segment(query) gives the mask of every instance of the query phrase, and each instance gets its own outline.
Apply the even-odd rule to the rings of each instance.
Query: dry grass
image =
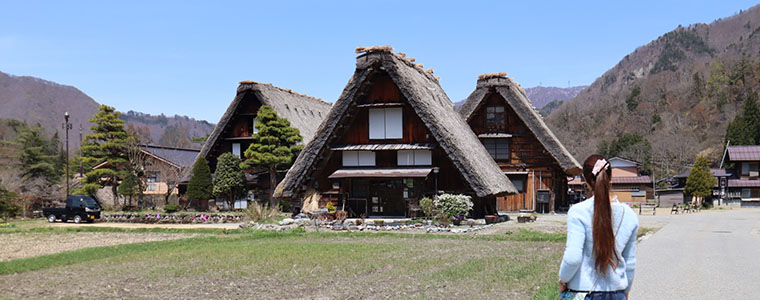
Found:
[[[490,73],[482,74],[478,75],[478,79],[484,80],[485,79],[500,77],[506,77],[508,73],[504,72],[499,72],[497,73]]]
[[[268,299],[303,299],[326,298],[330,299],[445,298],[477,298],[530,299],[541,288],[553,283],[563,244],[550,241],[519,241],[374,234],[354,235],[310,234],[247,234],[158,242],[149,247],[136,244],[140,251],[114,251],[120,254],[63,266],[0,276],[0,298],[78,298],[84,296],[95,298],[181,299],[196,298],[227,299],[253,298]],[[40,286],[57,287],[53,289],[39,289]]]

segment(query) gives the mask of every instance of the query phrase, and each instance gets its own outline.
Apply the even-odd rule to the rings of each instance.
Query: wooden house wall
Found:
[[[558,208],[564,208],[568,206],[566,199],[567,183],[567,177],[557,162],[538,140],[527,126],[501,95],[492,91],[481,104],[481,105],[473,114],[468,122],[476,135],[487,133],[505,133],[513,135],[509,139],[509,160],[495,160],[504,172],[527,171],[525,187],[524,192],[497,198],[498,209],[503,211],[536,210],[534,206],[534,191],[543,190],[549,190],[550,196],[549,210],[553,211]],[[504,106],[506,125],[502,128],[489,127],[486,123],[486,109],[490,106]]]
[[[637,167],[616,167],[612,168],[612,176],[615,177],[635,177],[639,176],[638,169]]]

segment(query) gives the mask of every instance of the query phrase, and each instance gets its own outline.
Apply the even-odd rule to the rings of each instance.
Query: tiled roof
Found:
[[[154,155],[164,159],[172,163],[181,167],[191,167],[193,164],[200,150],[177,148],[160,146],[150,145],[144,145],[139,147],[140,148]]]
[[[619,176],[617,177],[613,176],[611,182],[613,184],[649,184],[652,182],[649,176]]]
[[[728,187],[760,187],[760,180],[756,180],[738,179],[729,179],[728,182]]]
[[[710,172],[712,173],[714,177],[727,177],[731,176],[731,172],[730,174],[726,169],[710,168]],[[690,169],[689,171],[676,175],[675,178],[687,178],[690,173]]]
[[[618,177],[613,176],[611,183],[614,184],[651,184],[651,180],[649,176],[616,176]],[[574,177],[570,180],[568,180],[568,185],[582,185],[585,181],[578,177]]]
[[[756,145],[754,146],[728,146],[728,152],[729,160],[734,161],[760,161],[760,145]]]

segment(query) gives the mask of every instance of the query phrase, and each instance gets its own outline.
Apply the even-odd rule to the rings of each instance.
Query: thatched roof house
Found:
[[[340,154],[348,149],[368,148],[386,150],[377,152],[378,161],[375,168],[385,163],[381,159],[387,154],[390,158],[386,166],[392,166],[392,170],[373,168],[364,171],[379,177],[381,173],[406,172],[401,163],[397,164],[395,153],[384,149],[419,151],[414,147],[423,147],[432,151],[432,164],[428,161],[422,172],[440,171],[441,179],[437,179],[438,189],[446,190],[443,176],[453,178],[477,197],[488,197],[516,192],[515,188],[502,173],[464,121],[455,110],[454,106],[430,71],[424,71],[401,54],[395,54],[387,47],[359,48],[355,73],[323,123],[319,127],[313,140],[307,144],[284,179],[275,190],[275,197],[294,198],[302,197],[310,189],[326,190],[328,175],[334,175],[340,164]],[[372,137],[371,128],[368,139],[366,126],[372,126],[372,119],[369,125],[366,120],[369,113],[384,107],[400,107],[403,111],[403,136],[377,140]],[[361,145],[345,145],[349,141]],[[350,168],[338,170],[351,173]],[[409,172],[408,176],[417,176]],[[405,175],[396,175],[399,179]],[[424,182],[433,182],[426,178]],[[456,190],[452,186],[448,191]]]
[[[489,93],[497,93],[504,98],[510,107],[515,111],[517,115],[543,146],[568,174],[573,175],[581,173],[581,166],[552,132],[532,105],[525,92],[521,87],[504,73],[497,73],[493,74],[486,74],[479,76],[476,89],[470,94],[458,111],[467,121],[471,120],[474,114],[481,106]]]
[[[581,173],[581,168],[579,164],[553,134],[531,104],[523,89],[503,72],[480,75],[475,89],[459,109],[461,115],[469,125],[504,173],[515,185],[519,193],[497,199],[497,208],[501,211],[517,211],[526,210],[549,211],[568,208],[569,204],[566,200],[567,176]]]
[[[299,129],[304,144],[308,143],[316,133],[316,124],[321,123],[331,109],[331,104],[322,100],[265,83],[260,83],[253,81],[241,81],[234,98],[210,135],[201,150],[200,155],[207,159],[213,171],[216,164],[216,157],[226,152],[236,152],[240,154],[247,149],[254,131],[253,125],[258,108],[264,105],[272,106],[278,115],[289,120],[292,127]]]

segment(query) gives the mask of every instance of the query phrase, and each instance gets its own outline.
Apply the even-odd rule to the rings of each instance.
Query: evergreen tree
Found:
[[[116,112],[114,108],[106,105],[101,105],[98,112],[89,121],[95,124],[91,128],[91,134],[86,135],[81,148],[82,158],[86,172],[84,180],[84,186],[76,192],[92,195],[100,188],[110,186],[115,200],[117,193],[116,188],[118,183],[128,174],[126,167],[128,160],[126,150],[130,137],[124,128],[124,121],[119,119],[120,113]],[[96,169],[92,168],[102,163],[107,163]]]
[[[134,175],[134,173],[129,170],[125,177],[118,186],[117,191],[118,194],[127,197],[129,201],[130,206],[133,198],[139,196],[142,192],[142,186],[140,181],[138,177]]]
[[[270,206],[273,207],[277,205],[277,201],[273,196],[274,190],[278,182],[277,173],[278,168],[287,169],[292,163],[298,152],[302,150],[303,146],[297,144],[302,141],[299,130],[290,126],[290,122],[286,119],[278,116],[271,106],[264,105],[258,110],[257,117],[258,122],[254,125],[259,131],[252,136],[253,142],[245,152],[246,161],[240,166],[245,169],[251,169],[268,170],[270,178]]]
[[[193,166],[192,170],[193,174],[189,181],[187,189],[187,196],[191,201],[195,200],[210,199],[212,196],[213,186],[210,169],[207,161],[204,157],[200,156]]]
[[[32,127],[24,128],[17,137],[15,142],[20,148],[18,156],[21,164],[22,174],[24,180],[40,177],[45,178],[49,183],[53,183],[60,179],[60,175],[55,168],[56,166],[56,156],[49,149],[49,142],[45,140],[42,134],[42,128],[38,125]]]
[[[245,186],[246,182],[245,177],[240,167],[241,161],[239,157],[231,153],[224,153],[218,157],[218,160],[213,180],[213,195],[226,201],[229,205],[229,207],[234,207],[234,201],[239,198],[245,196]]]
[[[48,145],[48,154],[54,156],[54,162],[53,160],[54,168],[57,178],[65,175],[66,154],[62,148],[63,146],[60,140],[58,132],[56,132],[52,137]]]
[[[698,156],[696,161],[690,172],[689,176],[687,178],[686,185],[684,189],[684,194],[691,196],[696,196],[702,198],[711,196],[713,187],[717,184],[717,179],[712,174],[709,169],[709,162],[707,158],[703,156]]]
[[[741,115],[737,115],[734,120],[730,122],[726,130],[726,140],[731,142],[731,145],[754,145],[760,143],[760,108],[758,102],[758,96],[757,92],[751,92],[743,104],[743,112]]]
[[[0,184],[0,218],[7,220],[17,215],[21,210],[21,206],[17,204],[21,198],[18,194],[8,190]]]

